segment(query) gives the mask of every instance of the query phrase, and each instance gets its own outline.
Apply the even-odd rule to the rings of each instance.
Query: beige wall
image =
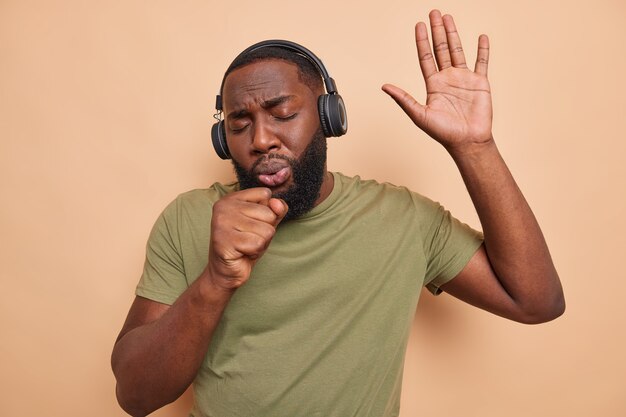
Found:
[[[180,192],[232,177],[230,165],[214,156],[208,140],[214,100],[224,69],[237,52],[259,39],[279,37],[299,41],[318,53],[333,74],[349,109],[350,131],[346,137],[331,140],[329,168],[408,186],[444,203],[459,217],[476,226],[476,217],[453,164],[443,150],[418,131],[379,88],[385,82],[394,82],[424,97],[412,40],[412,25],[434,6],[455,15],[471,60],[479,33],[488,33],[492,41],[491,79],[495,105],[495,134],[501,150],[541,222],[566,291],[568,310],[563,318],[542,326],[520,326],[443,297],[423,296],[407,356],[402,416],[525,416],[626,416],[626,335],[626,310],[620,299],[626,291],[626,276],[620,264],[625,255],[626,110],[626,5],[620,0],[569,2],[530,0],[525,2],[479,1],[316,1],[308,9],[293,2],[239,0],[235,9],[224,4],[198,1],[72,1],[0,0],[0,416],[123,416],[114,399],[114,380],[108,363],[111,348],[131,300],[142,267],[144,244],[153,221],[165,204]],[[169,417],[184,415],[189,396],[154,415]]]

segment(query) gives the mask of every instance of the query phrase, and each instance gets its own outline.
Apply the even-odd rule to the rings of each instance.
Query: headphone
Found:
[[[242,52],[235,58],[234,62],[242,56],[256,50],[266,47],[276,47],[291,50],[302,56],[312,63],[317,68],[323,79],[327,94],[320,95],[318,99],[318,110],[322,129],[325,137],[335,137],[344,135],[347,131],[347,119],[345,107],[342,97],[338,93],[335,82],[330,76],[320,59],[308,49],[294,42],[283,40],[267,40],[255,44],[249,47]],[[216,96],[216,112],[213,117],[219,121],[213,125],[211,129],[212,142],[216,152],[221,159],[230,159],[231,155],[227,143],[224,122],[221,118],[222,110],[222,96],[225,79],[224,77],[221,84],[219,95]]]

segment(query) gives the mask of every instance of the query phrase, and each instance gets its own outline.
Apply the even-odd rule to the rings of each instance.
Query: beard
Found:
[[[297,218],[309,212],[314,206],[320,195],[321,186],[324,178],[327,154],[327,143],[322,131],[318,128],[311,141],[300,158],[296,159],[273,153],[262,156],[255,162],[249,171],[242,167],[238,162],[233,159],[232,163],[240,185],[240,189],[245,189],[265,186],[259,182],[254,172],[255,168],[261,163],[269,159],[280,159],[288,162],[291,168],[293,182],[285,191],[273,193],[272,197],[282,199],[288,204],[288,211],[283,220],[289,220]]]

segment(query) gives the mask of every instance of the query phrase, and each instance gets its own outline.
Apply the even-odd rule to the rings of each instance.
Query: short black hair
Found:
[[[259,48],[238,56],[230,65],[223,76],[224,81],[228,75],[234,70],[258,61],[277,59],[295,64],[298,68],[298,72],[299,80],[309,87],[311,91],[316,92],[323,88],[322,75],[316,65],[303,55],[290,49],[273,46],[269,46]]]

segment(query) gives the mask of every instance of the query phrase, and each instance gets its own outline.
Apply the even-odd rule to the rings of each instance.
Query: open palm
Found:
[[[426,84],[427,96],[425,105],[421,104],[408,93],[398,87],[389,84],[383,85],[383,90],[395,100],[416,125],[447,148],[458,148],[466,145],[491,141],[492,109],[490,88],[487,76],[487,68],[489,49],[488,39],[484,34],[479,37],[477,61],[473,72],[467,67],[461,43],[452,16],[443,16],[435,9],[430,15],[430,20],[434,49],[434,58],[431,49],[425,24],[420,21],[416,26],[416,41],[420,65]]]

